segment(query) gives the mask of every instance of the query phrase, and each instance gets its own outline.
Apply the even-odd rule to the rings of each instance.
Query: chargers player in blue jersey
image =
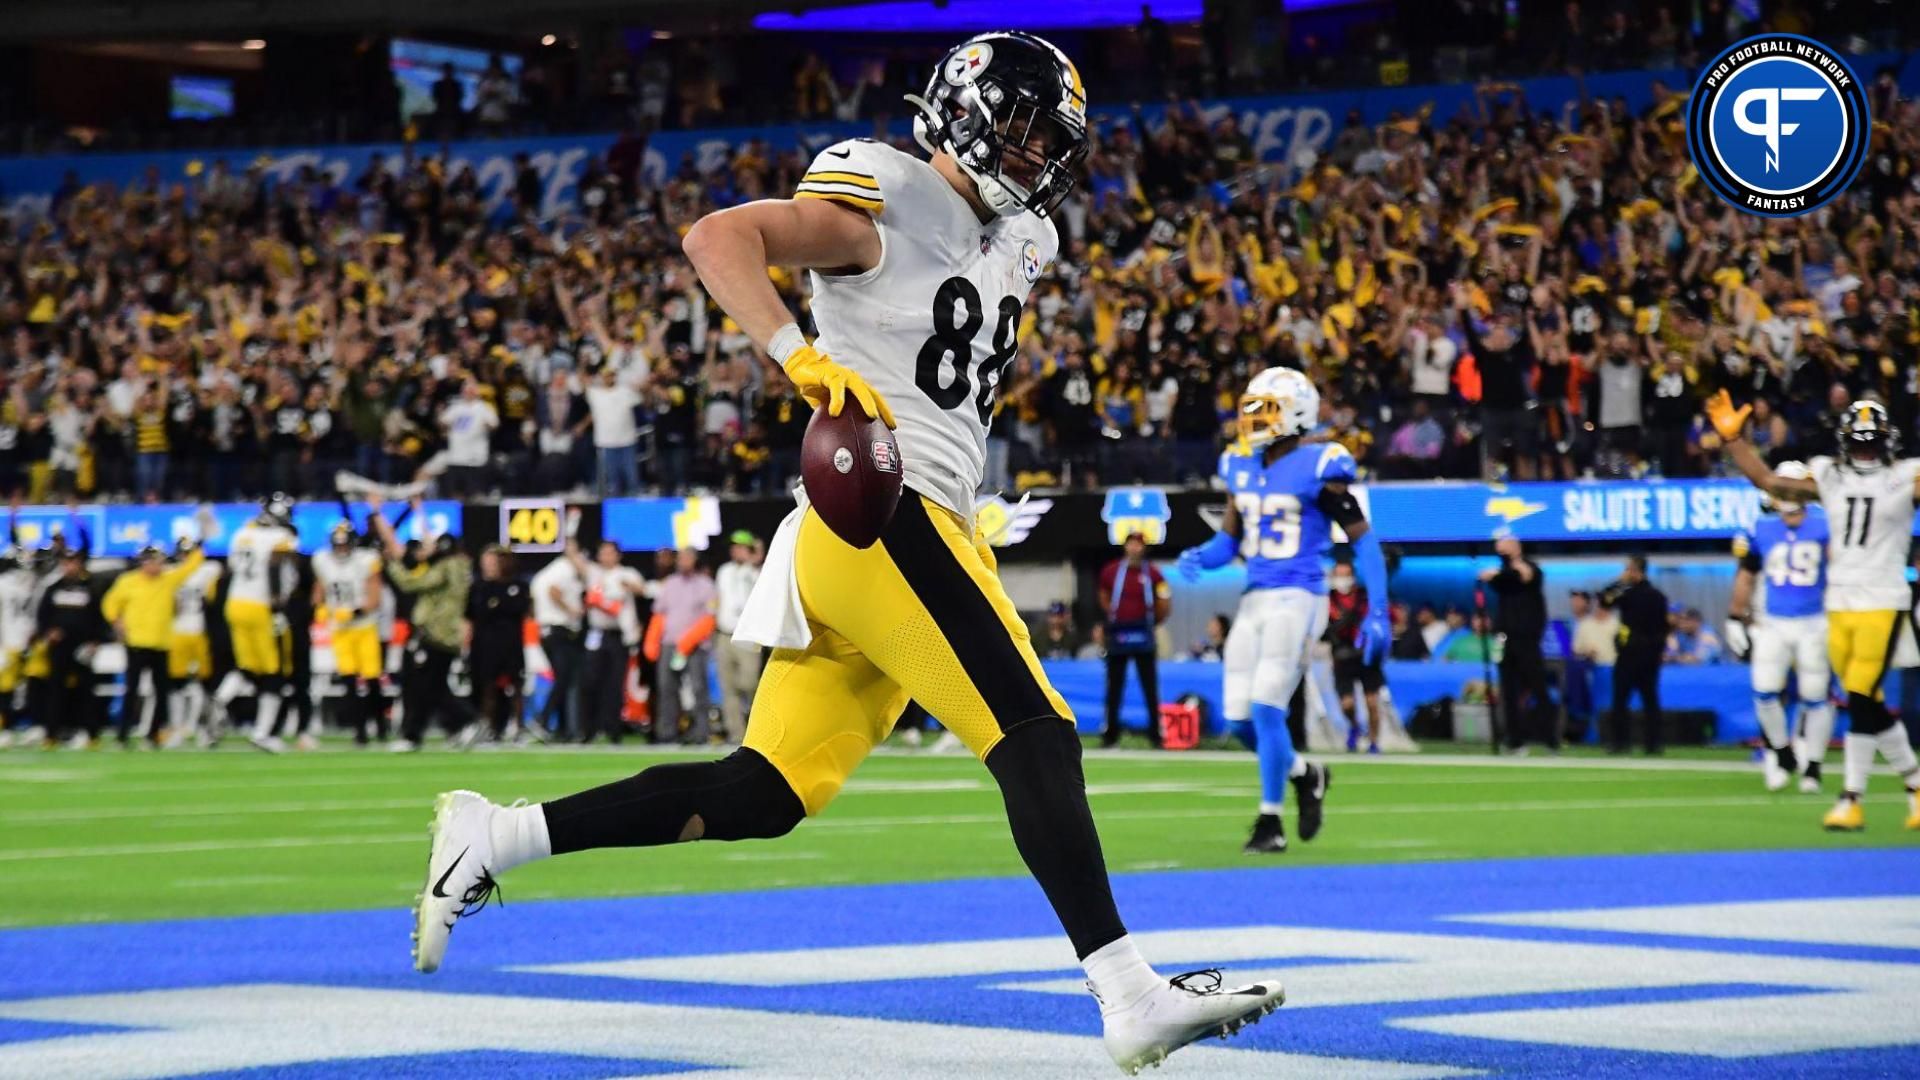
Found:
[[[1370,600],[1357,640],[1364,660],[1372,663],[1390,642],[1386,564],[1382,550],[1348,485],[1356,479],[1355,459],[1336,443],[1303,444],[1302,439],[1318,425],[1320,395],[1305,374],[1289,368],[1270,368],[1256,375],[1241,398],[1238,419],[1240,443],[1221,458],[1220,473],[1230,495],[1222,528],[1211,540],[1181,554],[1177,566],[1191,580],[1240,556],[1247,564],[1247,585],[1224,650],[1224,714],[1237,737],[1252,744],[1258,756],[1262,791],[1259,815],[1245,850],[1247,854],[1284,853],[1287,841],[1280,816],[1289,779],[1294,782],[1299,800],[1299,833],[1308,841],[1318,832],[1330,771],[1297,755],[1287,726],[1288,705],[1328,617],[1324,561],[1332,545],[1332,525],[1340,525],[1354,549],[1356,573]]]
[[[1825,514],[1798,501],[1775,496],[1773,511],[1759,518],[1752,529],[1735,537],[1734,552],[1739,561],[1726,628],[1727,643],[1736,655],[1749,660],[1755,712],[1770,752],[1763,760],[1764,785],[1772,792],[1785,788],[1798,768],[1802,792],[1819,792],[1821,764],[1835,722],[1829,696],[1828,626],[1824,606],[1830,533]],[[1783,696],[1789,672],[1795,674],[1802,738],[1797,749],[1790,739]],[[1779,466],[1775,474],[1784,479],[1807,479],[1812,475],[1805,464],[1790,461]]]

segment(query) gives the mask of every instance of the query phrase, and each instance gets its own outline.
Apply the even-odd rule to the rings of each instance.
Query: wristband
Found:
[[[769,339],[766,350],[770,357],[784,368],[788,360],[797,352],[807,347],[807,342],[796,322],[789,322],[777,329]]]

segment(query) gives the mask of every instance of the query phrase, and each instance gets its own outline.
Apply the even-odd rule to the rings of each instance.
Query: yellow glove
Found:
[[[795,384],[800,394],[817,408],[824,407],[830,416],[839,416],[843,411],[847,397],[851,396],[868,415],[879,419],[891,429],[897,426],[894,416],[883,398],[856,372],[836,362],[810,345],[792,351],[783,364],[783,368]]]
[[[1705,411],[1714,428],[1723,439],[1732,441],[1741,438],[1753,407],[1749,404],[1734,408],[1727,390],[1723,389],[1708,399],[1705,405]]]

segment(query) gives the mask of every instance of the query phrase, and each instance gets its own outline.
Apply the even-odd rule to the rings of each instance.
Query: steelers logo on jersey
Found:
[[[1020,267],[1025,280],[1030,284],[1036,282],[1045,267],[1037,244],[1029,238],[1023,244],[1020,255]]]
[[[943,72],[944,77],[949,84],[960,86],[973,82],[990,65],[993,54],[992,46],[982,42],[976,42],[950,57]]]

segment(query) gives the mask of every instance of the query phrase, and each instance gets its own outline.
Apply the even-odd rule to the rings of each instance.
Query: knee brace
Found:
[[[1892,726],[1894,721],[1883,703],[1871,695],[1848,691],[1848,707],[1850,730],[1854,733],[1862,735],[1876,735]]]
[[[694,812],[705,826],[699,838],[718,840],[767,839],[786,835],[806,817],[805,807],[783,775],[759,752],[743,747],[719,761],[706,763],[705,788],[696,791]]]

